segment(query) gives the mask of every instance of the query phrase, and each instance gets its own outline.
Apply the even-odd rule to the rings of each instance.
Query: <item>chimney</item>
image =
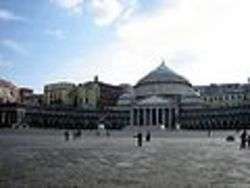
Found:
[[[96,84],[99,80],[97,74],[94,78],[94,82],[96,82]]]

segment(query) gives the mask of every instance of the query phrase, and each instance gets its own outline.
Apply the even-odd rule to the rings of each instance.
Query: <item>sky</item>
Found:
[[[0,0],[0,78],[9,80],[20,86],[25,86],[34,88],[36,92],[42,92],[44,85],[52,82],[65,81],[77,83],[82,83],[93,79],[95,75],[99,75],[99,80],[112,84],[129,83],[133,85],[142,77],[153,69],[160,65],[163,58],[168,67],[186,78],[194,85],[200,85],[214,83],[246,83],[250,73],[250,0],[130,0],[16,0]]]

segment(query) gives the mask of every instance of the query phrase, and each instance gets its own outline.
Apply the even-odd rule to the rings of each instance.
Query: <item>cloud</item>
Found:
[[[135,0],[92,0],[91,3],[92,12],[94,16],[94,22],[99,26],[104,26],[109,25],[117,21],[120,21],[128,19],[133,13],[137,6],[137,1]]]
[[[50,0],[51,3],[56,5],[61,8],[69,10],[75,13],[81,13],[82,11],[82,7],[84,3],[84,0]]]
[[[45,34],[50,35],[48,36],[54,37],[61,40],[66,38],[65,34],[62,30],[58,29],[49,29],[45,31]]]
[[[225,82],[240,82],[245,81],[249,73],[246,71],[250,69],[248,50],[250,47],[250,24],[248,20],[250,13],[248,9],[250,3],[248,0],[239,0],[236,4],[234,0],[205,0],[201,1],[197,0],[178,0],[174,5],[168,6],[166,5],[151,14],[147,14],[135,16],[127,22],[121,25],[117,29],[117,44],[124,54],[120,59],[132,59],[132,62],[127,62],[127,66],[133,66],[135,56],[140,56],[143,61],[137,62],[141,66],[146,66],[146,63],[151,64],[152,68],[159,64],[160,57],[165,57],[168,65],[177,71],[185,75],[194,83]],[[176,62],[176,55],[180,56]],[[158,61],[152,62],[153,59]]]
[[[250,15],[249,9],[250,5],[250,0],[238,0],[237,3],[233,0],[179,0],[172,2],[170,7],[167,2],[157,9],[149,13],[141,14],[135,14],[124,22],[118,24],[115,31],[116,35],[115,41],[111,41],[103,47],[98,47],[98,53],[88,54],[74,59],[74,66],[70,63],[66,63],[69,68],[62,75],[66,75],[76,81],[83,80],[86,76],[90,78],[99,73],[101,79],[108,82],[115,83],[125,82],[134,83],[151,70],[160,64],[162,58],[166,58],[166,64],[172,69],[188,78],[194,84],[202,84],[230,82],[244,82],[249,75],[250,65],[249,48],[250,50],[250,24],[248,19]],[[115,15],[106,22],[100,22],[101,24],[109,24],[114,20]],[[122,13],[119,7],[119,11],[115,11],[118,16]]]
[[[15,41],[10,39],[6,39],[1,41],[0,42],[1,44],[11,50],[17,53],[22,55],[27,56],[29,53],[22,45]]]
[[[16,15],[8,10],[2,9],[0,9],[0,20],[7,21],[26,21],[26,19],[22,17]]]
[[[137,0],[91,0],[87,1],[83,0],[49,0],[51,3],[59,7],[70,11],[74,13],[82,13],[84,8],[85,7],[89,7],[91,12],[93,16],[94,23],[99,26],[106,26],[118,21],[120,22],[128,19],[134,12],[137,7]]]

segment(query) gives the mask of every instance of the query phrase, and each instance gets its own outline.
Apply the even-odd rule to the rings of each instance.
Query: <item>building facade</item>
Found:
[[[242,105],[249,104],[250,98],[250,83],[245,83],[247,84],[212,84],[208,86],[196,86],[195,88],[197,92],[199,92],[201,97],[209,107],[221,107],[238,106]]]
[[[29,102],[29,99],[33,94],[34,96],[33,89],[22,87],[20,88],[19,89],[19,101],[20,103],[25,104]]]
[[[191,106],[195,108],[201,108],[205,105],[199,95],[194,89],[188,80],[181,76],[177,74],[166,66],[164,61],[160,66],[138,81],[136,85],[128,92],[122,95],[118,103],[121,107],[125,107],[125,106],[130,108],[130,125],[135,126],[164,126],[171,129],[175,128],[178,123],[179,119],[179,113],[181,108],[188,108]]]
[[[19,95],[19,91],[17,86],[16,86],[12,83],[8,81],[1,79],[0,82],[0,104],[11,103],[16,103],[18,102],[20,98]]]
[[[44,88],[44,102],[45,106],[72,106],[73,104],[73,100],[70,94],[75,87],[75,84],[66,82],[58,82],[60,83],[55,83],[46,85]]]
[[[107,107],[114,106],[116,105],[120,95],[123,93],[123,87],[109,84],[99,81],[97,75],[94,80],[95,81],[90,81],[85,83],[79,84],[77,86],[72,83],[57,83],[46,85],[44,88],[44,99],[46,106],[51,106],[72,107],[84,109],[103,109]]]
[[[27,124],[32,127],[63,128],[97,128],[98,123],[103,123],[110,128],[121,128],[126,126],[145,127],[164,127],[168,129],[175,129],[179,127],[185,129],[235,129],[250,128],[250,84],[212,84],[208,86],[193,86],[187,79],[171,70],[162,61],[162,64],[142,78],[133,86],[127,84],[123,84],[116,86],[98,81],[98,76],[92,81],[77,85],[63,82],[46,85],[44,88],[44,94],[38,95],[33,93],[29,90],[19,90],[16,86],[12,85],[8,82],[3,82],[1,92],[2,102],[0,105],[0,127],[9,126],[20,124]]]

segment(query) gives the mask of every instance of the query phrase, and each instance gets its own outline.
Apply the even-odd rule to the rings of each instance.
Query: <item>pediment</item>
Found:
[[[156,96],[153,96],[149,97],[145,99],[141,100],[136,103],[139,105],[157,105],[155,104],[159,105],[163,105],[165,104],[165,105],[170,103],[170,100],[160,97]]]

